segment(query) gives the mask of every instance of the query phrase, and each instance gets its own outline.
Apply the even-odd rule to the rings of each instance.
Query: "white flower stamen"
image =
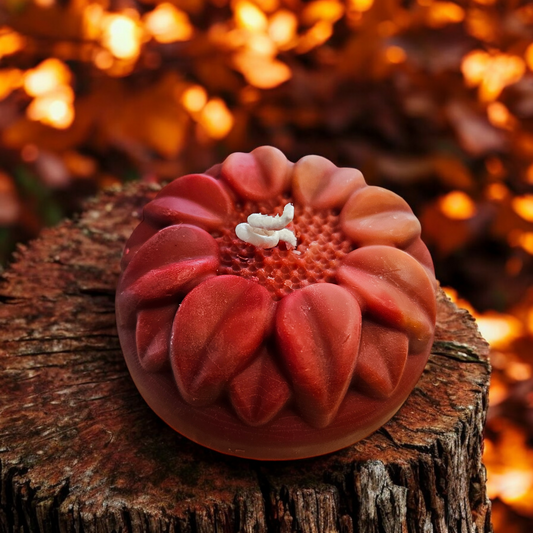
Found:
[[[294,206],[289,203],[284,206],[283,214],[274,216],[264,215],[257,213],[251,214],[248,218],[246,223],[242,223],[236,226],[235,231],[238,238],[248,243],[265,249],[275,247],[281,240],[296,248],[297,242],[295,234],[285,227],[293,220],[294,214]]]
[[[294,208],[293,204],[289,203],[284,206],[283,214],[281,215],[272,216],[256,213],[249,215],[247,221],[249,225],[255,228],[260,228],[270,230],[281,230],[287,226],[294,218]]]

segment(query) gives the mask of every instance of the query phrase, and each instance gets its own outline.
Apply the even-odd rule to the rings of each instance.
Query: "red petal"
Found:
[[[186,291],[204,279],[208,275],[214,275],[219,265],[219,249],[215,240],[205,231],[194,226],[183,224],[168,227],[159,231],[142,246],[129,264],[123,275],[119,287],[119,293],[123,290],[143,300],[152,300],[174,295],[178,292]]]
[[[169,351],[170,337],[174,316],[178,307],[177,305],[171,305],[160,308],[140,310],[137,316],[136,335],[136,343],[139,359],[144,369],[149,372],[156,372],[170,368]]]
[[[128,239],[126,243],[121,261],[121,270],[124,271],[136,254],[142,245],[154,235],[160,229],[159,225],[154,225],[144,221],[136,227]]]
[[[205,281],[188,294],[180,306],[174,323],[171,347],[171,359],[176,382],[183,397],[189,404],[204,405],[214,402],[236,373],[248,364],[270,329],[275,305],[267,289],[256,283],[237,276],[220,276]]]
[[[385,328],[380,325],[365,320],[362,327],[361,346],[353,381],[354,387],[366,395],[383,399],[388,398],[394,391],[398,385],[404,371],[408,353],[408,337],[401,332]]]
[[[338,208],[342,207],[350,196],[355,190],[364,186],[365,182],[363,176],[360,171],[350,168],[339,168],[327,159],[316,155],[310,155],[301,159],[295,164],[293,182],[293,193],[297,204],[306,205],[319,209]]]
[[[218,265],[218,258],[211,256],[207,256],[185,260],[150,271],[127,288],[126,296],[135,298],[136,301],[141,301],[145,303],[160,300],[168,299],[187,292],[200,283],[208,277],[215,275]]]
[[[217,179],[220,177],[220,172],[222,167],[222,163],[219,163],[214,165],[204,172],[204,173]]]
[[[228,216],[233,210],[233,201],[222,183],[212,177],[202,174],[194,174],[181,177],[166,186],[156,198],[145,206],[144,215],[146,219],[161,225],[168,225],[182,223],[191,223],[207,230],[214,230],[223,226]]]
[[[288,401],[290,397],[290,387],[285,378],[277,367],[272,356],[264,346],[259,356],[241,373],[232,380],[230,388],[230,399],[239,417],[247,424],[253,426],[264,425],[275,417]]]
[[[420,236],[420,224],[407,203],[399,196],[392,192],[382,188],[373,186],[369,186],[358,190],[351,195],[341,212],[341,226],[343,230],[357,246],[364,246],[380,244],[404,248]]]
[[[227,157],[222,166],[221,176],[242,198],[250,200],[261,200],[273,198],[288,188],[293,164],[289,162],[281,151],[268,145],[256,149],[249,153],[234,153]]]
[[[149,373],[165,369],[169,363],[168,355],[171,329],[178,302],[182,295],[210,276],[215,275],[219,265],[219,249],[214,239],[205,231],[196,227],[183,224],[162,229],[140,247],[126,268],[117,288],[117,316],[120,324],[135,329],[136,349],[141,364]]]
[[[284,361],[294,387],[296,402],[303,417],[314,427],[326,427],[334,418],[348,388],[355,365],[360,338],[361,320],[360,308],[355,299],[348,291],[336,285],[325,283],[320,283],[295,291],[280,301],[276,319],[276,328],[279,346],[284,357]]]
[[[432,339],[436,320],[436,300],[432,282],[426,270],[410,255],[398,249],[386,246],[370,246],[353,251],[344,258],[336,274],[338,282],[354,293],[361,306],[363,313],[367,313],[377,322],[391,326],[405,333],[410,338],[410,351],[415,354],[425,349]]]

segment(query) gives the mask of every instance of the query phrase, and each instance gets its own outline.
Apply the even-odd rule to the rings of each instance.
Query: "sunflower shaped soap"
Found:
[[[413,389],[427,362],[434,334],[436,316],[435,279],[431,258],[420,236],[420,224],[405,201],[388,190],[366,184],[359,170],[337,167],[325,158],[310,155],[293,164],[277,149],[265,146],[248,153],[235,153],[205,173],[182,176],[169,184],[144,208],[143,219],[125,245],[116,303],[118,328],[125,359],[137,387],[152,409],[179,433],[209,448],[241,457],[272,460],[310,457],[341,449],[372,433],[394,415]]]

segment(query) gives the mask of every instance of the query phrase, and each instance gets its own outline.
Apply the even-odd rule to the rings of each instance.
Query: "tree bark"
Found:
[[[114,313],[114,294],[123,244],[139,220],[142,206],[155,195],[158,187],[138,184],[120,190],[109,190],[90,202],[80,218],[47,231],[27,248],[21,247],[13,264],[0,277],[0,528],[6,532],[255,532],[463,533],[491,531],[482,449],[489,377],[488,346],[478,333],[472,318],[439,293],[437,334],[429,363],[418,385],[396,416],[372,436],[338,453],[307,460],[267,463],[224,456],[194,444],[167,427],[145,404],[129,377],[117,338]]]

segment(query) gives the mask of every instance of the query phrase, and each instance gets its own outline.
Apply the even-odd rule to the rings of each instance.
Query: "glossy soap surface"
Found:
[[[430,254],[420,238],[420,224],[405,201],[388,190],[366,184],[359,170],[337,167],[322,156],[307,156],[293,164],[276,148],[261,147],[248,154],[236,152],[204,174],[186,175],[171,182],[144,208],[143,219],[126,244],[116,299],[117,323],[124,356],[137,387],[152,409],[177,431],[196,442],[224,453],[256,459],[296,459],[332,452],[360,440],[384,424],[402,405],[421,375],[430,353],[436,321],[435,278]],[[297,237],[296,249],[284,242],[267,250],[239,240],[234,229],[252,213],[281,214],[287,202],[295,205],[295,217],[288,227]]]

